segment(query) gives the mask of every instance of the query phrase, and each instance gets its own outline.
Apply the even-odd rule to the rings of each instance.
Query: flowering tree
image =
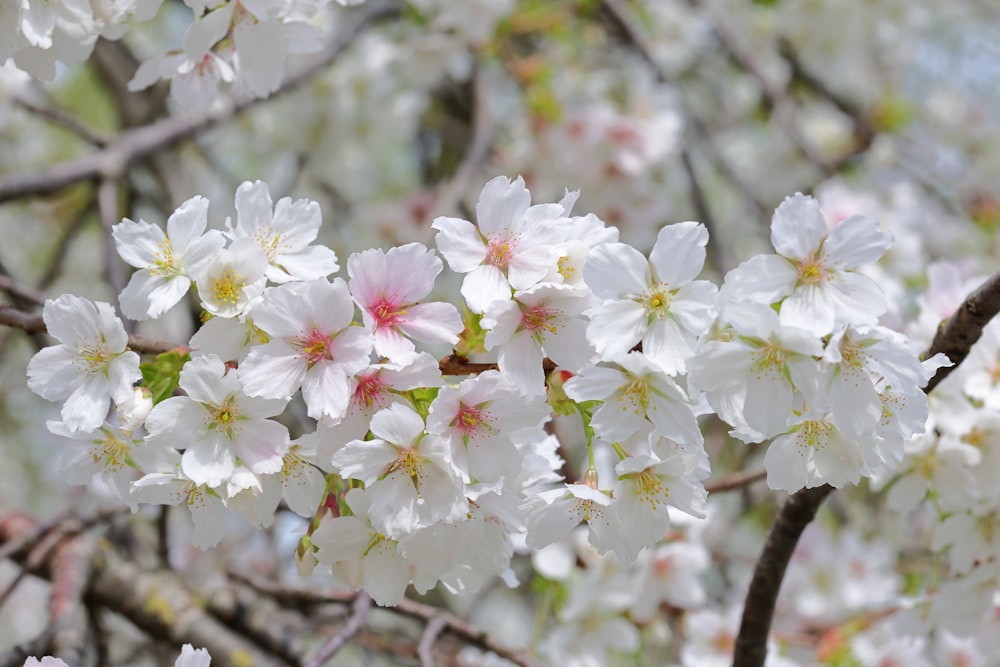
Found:
[[[976,94],[1000,60],[969,55],[995,32],[996,15],[969,0],[932,15],[911,3],[773,2],[425,0],[348,3],[29,0],[0,6],[0,130],[11,150],[0,154],[0,284],[8,377],[3,402],[10,481],[0,518],[0,548],[8,566],[0,613],[19,615],[0,639],[2,665],[334,665],[361,661],[430,665],[993,665],[998,659],[1000,464],[999,275],[989,259],[996,242],[996,109]]]

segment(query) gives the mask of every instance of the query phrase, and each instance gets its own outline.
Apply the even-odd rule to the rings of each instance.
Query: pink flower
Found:
[[[435,278],[442,269],[442,262],[432,251],[417,242],[391,249],[386,253],[379,249],[372,249],[353,254],[348,260],[349,288],[357,304],[361,307],[366,328],[373,334],[376,353],[396,363],[407,363],[416,356],[415,346],[407,337],[429,344],[438,343],[456,344],[464,326],[457,310],[453,305],[445,303],[419,303],[433,288]]]

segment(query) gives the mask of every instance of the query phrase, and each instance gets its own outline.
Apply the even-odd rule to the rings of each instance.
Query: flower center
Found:
[[[525,330],[532,334],[539,334],[545,331],[555,334],[557,331],[557,327],[549,322],[560,314],[558,310],[551,310],[541,304],[537,304],[524,309],[522,307],[522,325]]]
[[[474,438],[479,434],[493,430],[489,420],[490,414],[484,409],[477,406],[472,406],[461,403],[457,414],[451,425],[459,431],[467,443],[470,438]]]
[[[510,238],[500,237],[490,237],[488,242],[485,263],[505,270],[512,260],[517,246],[518,238],[515,236]]]
[[[221,405],[213,406],[207,406],[209,410],[209,414],[206,420],[208,430],[213,430],[219,433],[224,433],[229,440],[234,439],[239,429],[237,423],[240,417],[239,408],[234,397],[230,395]]]
[[[396,326],[406,314],[406,310],[401,308],[397,310],[397,303],[382,296],[370,307],[370,312],[376,323],[375,328],[378,329]]]
[[[242,289],[247,284],[243,277],[236,274],[232,268],[226,268],[211,284],[211,289],[212,295],[216,302],[221,305],[227,305],[235,307],[239,302],[242,295]]]
[[[647,315],[650,319],[655,318],[661,320],[665,317],[670,308],[673,292],[666,287],[666,285],[661,285],[660,287],[645,294],[641,302],[645,309]]]
[[[649,387],[645,380],[641,378],[634,378],[624,389],[621,396],[617,400],[624,405],[621,406],[622,411],[626,411],[630,405],[635,414],[644,414],[649,403]],[[627,399],[628,405],[624,404]]]
[[[651,510],[656,511],[661,503],[663,503],[669,495],[669,488],[665,485],[660,477],[648,470],[644,470],[633,474],[633,489],[636,496],[640,502],[648,505]]]
[[[90,374],[94,374],[105,371],[116,355],[110,353],[104,340],[96,342],[85,341],[82,345],[78,345],[76,358],[77,364],[83,367],[84,372]]]
[[[152,263],[149,268],[151,276],[176,276],[179,272],[179,267],[177,266],[176,259],[172,251],[172,246],[170,241],[167,239],[157,244],[157,249],[153,257]]]
[[[767,344],[751,353],[751,372],[756,374],[757,381],[761,379],[763,375],[780,374],[780,370],[786,362],[789,353],[784,349],[773,343],[767,343]]]
[[[254,241],[264,250],[269,262],[273,261],[279,253],[278,252],[283,236],[274,232],[270,226],[268,228],[257,231],[254,235]]]
[[[371,408],[373,404],[381,406],[384,401],[382,395],[385,387],[378,372],[367,375],[357,377],[357,386],[354,393],[354,404],[361,405]]]
[[[828,281],[830,276],[829,271],[820,258],[812,256],[796,264],[799,285],[817,285]]]
[[[119,439],[118,439],[111,431],[104,430],[105,439],[97,443],[99,445],[92,452],[92,458],[95,464],[102,464],[105,469],[123,470],[126,466],[129,449],[128,445]]]
[[[311,332],[300,338],[298,342],[302,356],[306,359],[307,363],[310,368],[320,362],[332,360],[331,337],[314,328]]]

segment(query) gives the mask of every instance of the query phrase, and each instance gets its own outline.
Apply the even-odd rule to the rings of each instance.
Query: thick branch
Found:
[[[208,649],[214,666],[252,665],[266,667],[285,664],[236,634],[205,611],[180,578],[168,571],[144,571],[117,555],[109,544],[81,535],[80,539],[90,540],[94,553],[90,561],[92,577],[85,589],[85,599],[88,604],[105,607],[127,618],[136,626],[151,636],[178,646],[187,643]],[[35,530],[37,523],[23,515],[11,515],[0,520],[0,543],[16,541]],[[35,574],[48,578],[55,578],[57,563],[49,557],[32,567],[27,561],[27,553],[15,552],[12,557]]]
[[[953,362],[953,366],[940,368],[924,389],[928,394],[955,369],[964,361],[973,345],[978,341],[984,328],[1000,310],[1000,273],[996,273],[967,297],[952,317],[940,325],[931,346],[923,357],[928,358],[938,353],[943,353]]]
[[[832,490],[828,485],[812,489],[804,489],[791,496],[779,512],[757,564],[747,597],[734,653],[733,667],[763,667],[766,657],[768,637],[777,597],[785,571],[802,532],[815,515],[821,503]],[[954,362],[954,366],[940,369],[924,389],[927,394],[964,360],[990,320],[1000,312],[1000,272],[967,297],[952,317],[942,324],[930,348],[923,356],[928,358],[940,352],[944,353]]]

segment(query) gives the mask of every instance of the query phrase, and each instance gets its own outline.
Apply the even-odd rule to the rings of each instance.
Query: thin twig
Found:
[[[435,616],[426,625],[418,644],[417,652],[421,667],[435,667],[435,661],[433,655],[433,649],[438,637],[447,625],[446,619],[442,616]]]
[[[305,665],[305,667],[321,667],[334,655],[356,634],[361,630],[364,625],[369,610],[371,606],[371,599],[368,594],[362,591],[357,594],[353,603],[351,615],[337,633],[327,641]]]
[[[730,474],[718,479],[705,484],[705,489],[709,494],[716,493],[720,493],[744,488],[766,478],[767,471],[763,469],[750,471],[741,471]]]
[[[61,109],[41,105],[22,97],[15,97],[13,101],[14,105],[50,123],[65,128],[87,143],[97,147],[104,147],[108,142],[108,137],[103,134],[84,125],[76,116]]]
[[[123,176],[130,164],[147,157],[158,150],[196,135],[260,103],[260,98],[232,104],[226,108],[224,104],[207,113],[185,118],[172,117],[122,133],[102,150],[37,171],[14,174],[0,179],[0,202],[23,197],[49,194],[81,181],[100,179],[117,179]],[[314,63],[287,78],[275,96],[288,93],[298,88],[334,61],[362,32],[365,27],[376,20],[399,14],[399,6],[397,2],[375,0],[350,13],[345,20],[342,27]]]

